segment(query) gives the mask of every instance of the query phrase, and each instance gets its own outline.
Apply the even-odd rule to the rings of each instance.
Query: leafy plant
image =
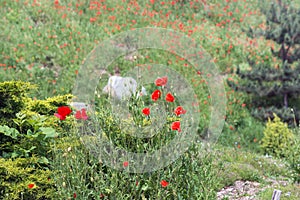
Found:
[[[50,142],[48,138],[52,139],[58,137],[59,133],[53,128],[49,127],[43,127],[40,120],[32,118],[28,119],[29,123],[34,123],[33,129],[27,129],[26,134],[20,133],[17,129],[9,127],[5,125],[0,127],[0,133],[12,139],[7,142],[1,144],[1,156],[5,158],[28,157],[33,156],[31,155],[37,154],[38,156],[46,158],[49,150],[49,142]],[[27,122],[27,120],[22,120],[23,123]]]
[[[13,123],[13,119],[14,119],[16,114],[25,108],[28,93],[34,89],[36,89],[36,86],[31,84],[27,82],[15,81],[9,81],[5,82],[1,82],[0,85],[0,100],[1,98],[0,107],[0,125],[6,125],[11,126],[16,125]]]
[[[24,199],[49,200],[53,198],[55,191],[54,184],[51,171],[43,168],[43,163],[41,159],[36,157],[29,158],[22,158],[8,159],[0,158],[0,200],[15,200]]]
[[[266,122],[266,127],[264,131],[264,135],[261,141],[261,147],[264,151],[265,153],[279,157],[283,157],[288,155],[286,155],[286,150],[288,150],[293,144],[294,135],[293,134],[291,130],[289,129],[287,124],[281,121],[279,117],[275,114],[274,115],[274,120],[269,119],[267,123]]]

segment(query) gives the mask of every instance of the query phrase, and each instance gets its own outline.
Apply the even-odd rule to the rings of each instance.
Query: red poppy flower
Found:
[[[180,121],[176,121],[172,123],[171,128],[173,130],[177,130],[179,133],[181,131],[180,126]]]
[[[174,111],[174,113],[178,116],[182,114],[185,114],[186,113],[186,109],[185,111],[182,106],[178,106]]]
[[[123,167],[128,167],[129,163],[128,161],[124,161],[123,163]]]
[[[165,180],[162,180],[160,183],[162,187],[166,187],[170,184]]]
[[[74,192],[73,197],[76,198],[77,196],[76,192],[75,194]]]
[[[150,115],[150,108],[144,108],[142,111],[143,114],[147,116]]]
[[[161,91],[159,90],[155,90],[152,94],[151,98],[152,98],[153,101],[157,101],[160,97],[161,95]]]
[[[174,97],[171,93],[167,93],[166,98],[165,97],[166,101],[170,102],[174,102],[175,98]]]
[[[62,106],[57,109],[57,113],[53,114],[61,120],[65,120],[67,115],[68,115],[73,111],[67,106]]]
[[[163,76],[165,77],[160,77],[155,80],[155,85],[158,86],[165,86],[166,85],[168,80],[167,76]]]
[[[91,23],[95,22],[97,19],[96,18],[92,18],[91,16],[90,21]]]
[[[30,189],[34,188],[35,184],[34,183],[30,183],[29,185],[28,183],[28,188]]]
[[[88,118],[87,113],[86,115],[86,111],[83,107],[80,112],[79,109],[77,112],[76,110],[75,117],[75,118],[79,120],[80,119],[87,120]]]

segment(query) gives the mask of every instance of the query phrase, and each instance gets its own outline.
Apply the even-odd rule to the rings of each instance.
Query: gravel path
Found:
[[[268,188],[272,187],[276,185],[281,185],[285,186],[289,183],[286,181],[278,181],[271,179],[269,179],[265,180],[271,184],[268,185],[263,187],[262,188],[261,183],[248,181],[237,181],[231,186],[226,187],[219,191],[217,195],[217,199],[219,200],[226,199],[226,198],[230,200],[253,200],[258,199],[258,193]],[[287,194],[282,194],[285,195],[289,195]],[[270,199],[272,198],[271,196]]]

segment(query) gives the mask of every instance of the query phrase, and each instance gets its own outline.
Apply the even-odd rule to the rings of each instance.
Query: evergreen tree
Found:
[[[300,95],[300,22],[300,9],[287,5],[280,0],[275,3],[272,3],[270,9],[265,12],[267,20],[267,29],[262,32],[265,39],[274,41],[281,47],[277,50],[271,49],[273,56],[275,56],[281,60],[281,64],[276,67],[265,64],[264,63],[256,64],[252,61],[248,61],[253,70],[249,71],[241,71],[238,66],[236,74],[243,80],[238,84],[228,80],[228,85],[237,91],[242,91],[252,95],[253,99],[253,104],[259,109],[254,109],[253,113],[255,116],[265,120],[270,117],[273,118],[273,113],[276,113],[284,122],[294,123],[294,117],[296,117],[296,122],[298,122],[300,118],[300,112],[298,112],[296,106],[291,103]],[[250,28],[249,35],[254,35],[254,31]]]

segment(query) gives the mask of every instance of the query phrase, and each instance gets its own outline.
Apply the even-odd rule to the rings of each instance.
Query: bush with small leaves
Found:
[[[52,173],[50,170],[43,169],[40,167],[44,164],[40,163],[40,158],[32,157],[33,158],[28,158],[6,159],[0,158],[0,199],[7,200],[16,200],[23,199],[48,200],[52,199],[55,193],[55,189],[53,179],[51,179]]]
[[[286,150],[292,145],[294,136],[291,130],[289,129],[287,124],[281,121],[281,119],[275,114],[273,115],[275,116],[272,122],[270,119],[269,119],[266,125],[266,127],[264,131],[264,136],[261,141],[261,147],[264,151],[266,154],[273,155],[277,157],[285,157],[286,155]]]

